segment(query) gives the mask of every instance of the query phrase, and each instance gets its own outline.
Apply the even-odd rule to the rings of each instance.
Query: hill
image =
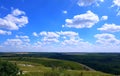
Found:
[[[20,75],[21,73],[22,75],[20,76],[112,76],[114,75],[107,74],[102,72],[96,71],[79,63],[71,61],[62,60],[56,59],[46,58],[42,58],[38,57],[40,58],[28,57],[10,57],[8,58],[6,57],[1,59],[6,60],[7,60],[13,63],[17,64],[21,71]]]

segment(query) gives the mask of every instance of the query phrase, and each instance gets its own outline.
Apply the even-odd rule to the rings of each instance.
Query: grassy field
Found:
[[[44,58],[35,58],[31,57],[33,58],[27,57],[22,58],[16,57],[16,58],[14,57],[12,58],[4,58],[4,60],[7,60],[15,64],[17,64],[17,65],[20,69],[21,70],[20,74],[22,74],[19,76],[114,76],[109,74],[108,74],[92,70],[76,62],[61,60],[56,59]]]

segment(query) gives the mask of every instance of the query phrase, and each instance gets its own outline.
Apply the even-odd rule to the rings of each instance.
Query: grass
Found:
[[[43,65],[47,67],[54,67],[52,68],[56,67],[60,67],[64,69],[68,69],[77,70],[84,70],[87,68],[83,67],[84,66],[79,63],[71,61],[61,60],[56,59],[44,58],[30,58],[26,57],[22,58],[16,58],[12,57],[14,58],[6,58],[7,60],[18,61],[25,61],[39,64]]]
[[[22,75],[19,76],[114,76],[112,75],[96,71],[90,70],[86,70],[83,65],[80,64],[76,62],[67,61],[63,60],[52,59],[46,58],[21,58],[23,59],[17,58],[6,58],[6,60],[8,60],[13,63],[17,64],[21,71],[22,71]]]

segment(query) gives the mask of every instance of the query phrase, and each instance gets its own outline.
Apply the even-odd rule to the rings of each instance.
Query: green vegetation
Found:
[[[20,69],[19,75],[22,76],[114,76],[109,74],[108,74],[92,70],[76,62],[70,61],[62,60],[47,58],[41,58],[25,57],[10,57],[8,58],[6,57],[1,59],[8,60],[10,62],[14,63],[12,64],[17,64],[17,65]]]
[[[115,75],[118,76],[120,75],[120,54],[118,53],[24,53],[20,54],[16,53],[0,53],[0,57],[4,60],[6,60],[13,63],[19,64],[21,64],[19,63],[27,65],[25,66],[18,65],[19,69],[20,67],[20,72],[18,73],[22,74],[22,76],[55,76],[82,76],[80,75],[87,76],[113,76]],[[115,74],[113,75],[109,75],[109,74]],[[68,60],[70,61],[65,61]],[[100,71],[102,72],[97,72]],[[52,74],[54,73],[55,75]],[[105,73],[110,73],[108,74]],[[90,67],[87,67],[88,66]]]
[[[64,69],[78,70],[81,70],[88,69],[84,67],[80,64],[76,62],[70,61],[60,60],[56,59],[44,58],[37,58],[23,57],[18,57],[14,58],[16,57],[12,57],[10,58],[6,58],[6,60],[17,61],[24,61],[36,63],[41,64],[47,67],[54,67],[52,68],[60,67]]]
[[[17,76],[17,75],[19,71],[18,67],[16,65],[6,61],[1,61],[0,59],[0,76]]]
[[[67,60],[78,62],[86,65],[96,70],[104,72],[113,74],[118,75],[120,75],[120,54],[118,53],[119,54],[115,53],[109,53],[111,54],[105,53],[99,53],[101,54],[97,53],[99,54],[93,53],[95,54],[91,53],[89,54],[84,54],[80,55],[78,54],[74,55],[70,54],[65,55],[67,54],[63,54],[56,56],[58,55],[52,55],[51,58],[53,58]]]

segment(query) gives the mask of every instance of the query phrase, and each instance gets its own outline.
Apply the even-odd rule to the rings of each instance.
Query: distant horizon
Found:
[[[109,54],[114,53],[120,53],[120,52],[0,52],[1,53],[111,53]]]
[[[0,0],[0,52],[91,52],[114,52],[119,53],[120,51],[120,20],[119,22],[120,16],[120,1],[118,0],[49,0],[38,0],[34,1],[26,0],[13,0],[7,1],[9,0]]]

